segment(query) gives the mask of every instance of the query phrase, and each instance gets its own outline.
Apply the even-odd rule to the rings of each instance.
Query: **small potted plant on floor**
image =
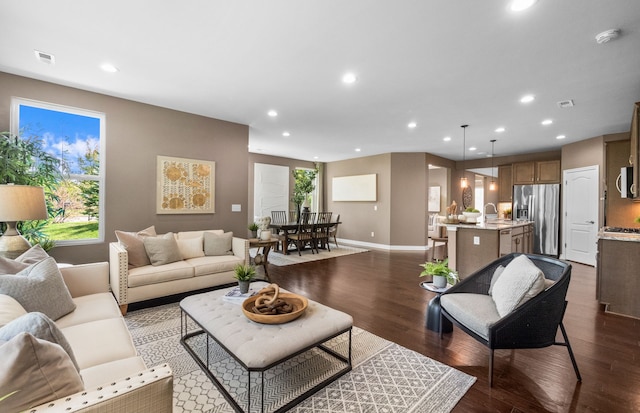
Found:
[[[257,224],[258,223],[252,222],[253,223],[249,224],[248,229],[251,233],[251,238],[257,238],[257,231],[259,228]]]
[[[248,292],[250,283],[256,275],[255,267],[252,265],[238,264],[234,269],[235,274],[234,276],[238,281],[239,288],[241,293],[244,294]]]
[[[458,273],[448,267],[448,258],[443,261],[437,261],[433,262],[429,261],[419,265],[425,269],[420,273],[420,277],[429,275],[432,276],[434,286],[437,288],[444,288],[448,284],[454,285],[459,281]]]

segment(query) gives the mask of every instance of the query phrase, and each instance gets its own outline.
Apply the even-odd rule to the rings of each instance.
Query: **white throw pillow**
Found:
[[[511,261],[505,268],[494,284],[492,291],[492,296],[499,314],[503,317],[542,291],[545,285],[543,272],[525,255],[520,255]]]
[[[195,238],[177,239],[177,242],[180,253],[183,260],[191,258],[204,257],[203,241],[203,237],[197,237]]]
[[[488,292],[489,295],[492,295],[492,292],[495,284],[498,279],[501,275],[504,270],[505,266],[504,268],[501,264],[495,270],[491,280],[490,285]]]
[[[14,320],[28,313],[17,300],[10,296],[5,294],[0,294],[0,328]]]

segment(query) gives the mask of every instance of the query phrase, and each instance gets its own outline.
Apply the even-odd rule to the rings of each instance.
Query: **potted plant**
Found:
[[[257,231],[259,227],[258,227],[257,223],[253,222],[250,225],[249,223],[248,229],[251,233],[251,237],[253,238],[257,238]]]
[[[434,286],[438,288],[444,288],[448,284],[455,285],[459,280],[458,273],[448,267],[448,258],[443,261],[437,261],[433,262],[429,261],[419,265],[425,269],[418,275],[421,277],[428,275],[432,276]]]
[[[234,269],[235,274],[234,276],[238,281],[239,288],[241,293],[244,294],[248,292],[250,283],[256,275],[255,267],[252,265],[238,264]]]

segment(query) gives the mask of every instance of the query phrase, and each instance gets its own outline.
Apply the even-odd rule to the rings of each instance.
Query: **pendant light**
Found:
[[[460,186],[463,190],[464,189],[468,187],[468,181],[465,175],[465,165],[466,157],[465,159],[466,149],[466,128],[470,125],[460,125],[463,129],[463,155],[462,172],[462,176],[460,180]]]
[[[489,190],[491,191],[495,191],[496,189],[496,185],[494,177],[494,146],[496,139],[492,139],[490,142],[492,143],[491,162],[491,181],[489,186]]]

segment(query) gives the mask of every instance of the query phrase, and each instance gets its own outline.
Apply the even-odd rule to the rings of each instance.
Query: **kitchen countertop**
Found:
[[[610,232],[606,232],[601,229],[598,233],[598,238],[601,239],[610,240],[623,241],[640,242],[640,234],[634,233]]]
[[[464,228],[472,229],[491,230],[498,230],[507,229],[529,225],[533,221],[526,221],[506,220],[501,219],[497,220],[490,220],[487,222],[480,222],[475,224],[467,223],[452,224],[444,223],[438,224],[449,227]],[[639,240],[640,242],[640,235]]]

